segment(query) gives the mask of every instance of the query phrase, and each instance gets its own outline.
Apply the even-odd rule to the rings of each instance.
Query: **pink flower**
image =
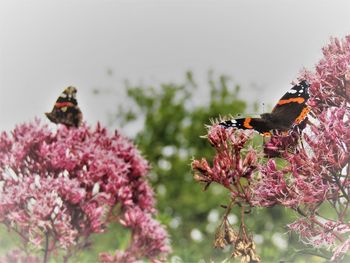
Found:
[[[284,157],[281,155],[285,155],[292,151],[298,146],[300,138],[300,132],[298,128],[295,128],[295,129],[291,131],[286,135],[282,133],[278,132],[275,132],[271,137],[269,141],[264,144],[264,152],[266,156],[271,158],[278,157]]]
[[[335,246],[337,241],[337,233],[341,232],[341,229],[344,229],[344,227],[348,230],[350,229],[349,227],[340,222],[336,222],[329,220],[321,220],[325,223],[322,223],[315,218],[311,218],[311,220],[303,218],[300,219],[291,224],[288,225],[288,228],[299,234],[302,239],[301,240],[306,244],[311,245],[315,247],[322,247],[322,246],[327,248]]]
[[[205,159],[200,160],[194,160],[192,163],[192,167],[195,172],[195,181],[203,182],[208,185],[213,182],[219,183],[230,190],[233,196],[244,198],[246,199],[246,194],[250,193],[241,191],[244,186],[240,185],[240,178],[246,178],[249,180],[257,167],[258,156],[256,151],[251,148],[247,150],[244,149],[245,144],[252,139],[252,133],[239,132],[235,133],[232,129],[230,130],[224,128],[218,125],[213,125],[208,132],[208,140],[214,147],[216,151],[216,154],[214,158],[212,168]]]
[[[133,240],[128,250],[128,255],[143,255],[147,257],[152,260],[156,260],[157,255],[164,254],[170,252],[170,248],[167,242],[167,234],[157,221],[152,218],[150,214],[146,214],[139,208],[133,208],[127,210],[122,220],[122,224],[133,229]],[[166,260],[163,256],[162,260]]]
[[[72,247],[82,248],[91,234],[105,231],[107,225],[113,220],[119,222],[116,218],[122,218],[132,211],[136,209],[140,216],[148,217],[148,223],[138,221],[134,224],[126,225],[133,233],[146,226],[152,226],[154,231],[163,233],[163,235],[144,235],[149,237],[149,243],[152,243],[152,253],[141,249],[137,254],[131,256],[138,258],[146,257],[151,258],[164,257],[169,250],[167,243],[167,234],[163,227],[151,218],[155,212],[153,192],[146,179],[149,167],[132,143],[117,132],[113,135],[109,135],[106,130],[98,124],[94,130],[83,124],[80,128],[70,129],[60,125],[55,133],[36,119],[34,122],[17,126],[11,134],[2,133],[0,137],[0,222],[6,225],[10,229],[15,229],[20,235],[24,243],[29,242],[37,248],[43,248],[51,252],[60,247],[65,248],[69,251]],[[120,215],[111,216],[112,210],[118,204]],[[141,232],[135,239],[144,238]],[[133,252],[137,251],[137,245],[133,245]],[[133,240],[133,244],[137,244],[137,240]],[[45,247],[45,240],[49,241]]]

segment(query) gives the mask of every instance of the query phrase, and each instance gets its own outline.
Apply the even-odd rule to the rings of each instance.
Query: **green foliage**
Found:
[[[108,229],[103,233],[95,234],[94,233],[90,239],[92,244],[84,249],[85,250],[80,251],[71,258],[69,262],[98,262],[100,253],[107,252],[114,254],[117,247],[120,250],[125,250],[128,246],[131,239],[131,234],[129,230],[119,224],[115,223],[108,225]]]

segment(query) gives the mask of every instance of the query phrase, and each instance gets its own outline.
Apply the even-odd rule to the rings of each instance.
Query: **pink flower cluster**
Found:
[[[251,145],[252,135],[240,130],[233,131],[224,129],[215,125],[209,130],[208,138],[210,143],[215,147],[216,153],[211,168],[206,160],[195,160],[192,165],[195,171],[195,179],[208,185],[212,182],[217,182],[230,190],[234,201],[240,196],[240,200],[251,206],[266,206],[280,205],[298,211],[300,219],[289,225],[290,229],[298,233],[304,242],[316,247],[326,244],[334,253],[332,260],[340,260],[350,249],[350,223],[348,218],[350,195],[350,35],[343,40],[332,39],[330,44],[323,49],[324,57],[316,67],[316,72],[305,71],[301,73],[300,80],[307,80],[310,84],[310,96],[309,105],[311,109],[308,120],[302,123],[303,127],[293,129],[288,135],[276,133],[264,144],[263,150],[246,149],[247,145]],[[330,203],[334,213],[334,218],[330,219],[322,216],[318,209],[323,202]],[[240,180],[243,176],[249,183],[240,186]]]
[[[316,72],[304,71],[301,75],[302,78],[306,78],[311,83],[310,92],[312,96],[309,103],[315,113],[319,113],[326,110],[330,107],[348,107],[350,95],[350,70],[349,66],[350,60],[350,36],[346,36],[344,40],[340,40],[336,38],[331,38],[331,43],[323,48],[323,53],[324,57],[316,66]]]
[[[138,259],[145,257],[155,261],[159,255],[162,259],[169,251],[167,234],[164,228],[152,217],[155,213],[153,192],[146,179],[149,167],[132,143],[117,132],[111,136],[98,124],[94,130],[83,124],[80,128],[70,129],[62,125],[54,132],[37,120],[33,122],[17,126],[11,134],[2,133],[0,137],[0,223],[5,224],[9,230],[17,232],[25,243],[31,244],[31,247],[45,250],[47,255],[61,248],[65,248],[68,256],[74,249],[86,247],[89,243],[88,238],[92,233],[102,233],[111,221],[119,222],[132,231],[132,241],[129,256]]]
[[[350,232],[350,226],[339,221],[326,221],[322,223],[317,220],[313,221],[313,217],[308,218],[310,219],[302,218],[299,219],[293,223],[288,225],[289,229],[298,233],[303,240],[310,244],[312,244],[316,247],[323,247],[321,246],[331,247],[337,240],[337,233],[345,233]]]
[[[244,147],[250,138],[252,134],[240,133],[236,133],[232,130],[228,130],[218,125],[213,125],[210,129],[208,135],[208,139],[211,144],[216,149],[217,153],[213,160],[213,166],[211,167],[205,159],[192,161],[192,167],[195,171],[194,180],[205,183],[208,187],[211,182],[219,183],[231,191],[233,198],[242,198],[246,201],[250,201],[250,192],[244,190],[248,189],[246,185],[242,184],[241,178],[251,179],[253,173],[257,166],[257,152],[252,148],[245,150]],[[242,151],[244,151],[244,156],[242,155]]]

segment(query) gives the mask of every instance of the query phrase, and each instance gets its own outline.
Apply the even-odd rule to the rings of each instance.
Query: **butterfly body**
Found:
[[[56,101],[53,108],[51,112],[45,114],[48,118],[51,121],[58,124],[59,123],[63,124],[69,127],[79,127],[81,123],[82,119],[82,113],[78,105],[76,98],[77,89],[72,86],[68,86],[62,93]]]
[[[219,124],[226,128],[248,129],[252,129],[264,135],[270,135],[270,130],[287,131],[291,129],[291,128],[300,124],[306,117],[309,111],[309,108],[306,103],[309,98],[309,94],[308,92],[309,84],[305,81],[303,81],[298,84],[294,86],[281,98],[273,109],[271,113],[264,113],[260,115],[260,118],[241,118],[224,121]]]

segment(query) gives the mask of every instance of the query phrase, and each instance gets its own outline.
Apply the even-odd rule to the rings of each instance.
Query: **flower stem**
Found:
[[[343,196],[349,203],[349,200],[350,202],[349,197],[340,181],[338,177],[338,176],[333,174],[333,178],[334,178],[336,183],[343,194]]]
[[[43,262],[46,263],[48,262],[49,252],[49,234],[50,233],[46,232],[45,237],[45,246],[44,257]]]

